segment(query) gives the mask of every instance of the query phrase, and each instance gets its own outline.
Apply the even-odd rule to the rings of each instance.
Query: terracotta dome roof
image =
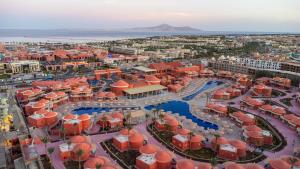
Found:
[[[78,158],[76,152],[79,152],[77,151],[82,150],[83,152],[82,156],[80,157],[80,161],[84,161],[87,160],[90,155],[91,147],[91,145],[86,143],[78,143],[80,144],[76,144],[76,145],[72,151],[73,152],[72,154],[73,160],[77,161],[79,160],[79,156]]]
[[[170,119],[166,121],[168,122],[167,123],[171,126],[178,126],[179,124],[179,122],[175,119]]]
[[[259,127],[255,125],[251,125],[243,127],[246,129],[244,130],[251,131],[255,131],[259,132],[263,130]]]
[[[144,140],[144,138],[142,134],[138,133],[134,133],[134,134],[129,135],[129,142],[143,142]]]
[[[225,169],[244,169],[244,167],[240,164],[238,164],[234,162],[225,162],[224,165]]]
[[[48,99],[53,99],[57,97],[57,95],[53,92],[49,93],[44,97]]]
[[[108,163],[109,161],[106,157],[98,156],[99,157],[94,157],[87,160],[84,164],[84,168],[89,168],[91,169],[96,168],[96,165],[99,164],[102,166]]]
[[[238,149],[246,149],[247,145],[246,143],[240,140],[230,140],[229,142],[230,144]]]
[[[224,144],[228,144],[228,140],[224,137],[221,137],[217,138],[213,138],[212,142],[219,145]]]
[[[113,87],[129,87],[129,84],[123,80],[118,80],[118,81],[110,85]]]
[[[119,112],[116,112],[112,114],[112,117],[115,118],[123,119],[124,118],[123,114]]]
[[[171,162],[173,157],[172,158],[172,154],[170,152],[166,151],[158,151],[155,155],[155,159],[159,162]]]
[[[41,108],[45,106],[45,104],[40,102],[37,102],[32,106],[36,108]]]
[[[132,128],[129,132],[129,130],[125,128],[123,129],[119,132],[121,135],[131,135],[137,132],[133,129]]]
[[[48,118],[57,116],[58,114],[59,113],[50,111],[51,112],[47,112],[45,115],[45,118]]]
[[[212,165],[209,163],[200,162],[198,165],[198,169],[212,169]]]
[[[269,162],[270,166],[274,169],[291,169],[291,165],[285,161],[280,159],[275,159],[277,160],[269,160]]]
[[[295,119],[293,118],[297,118],[297,116],[293,114],[287,114],[283,116],[285,119],[289,121]]]
[[[150,75],[146,76],[145,75],[145,80],[149,82],[160,82],[160,78],[159,80],[156,76]]]
[[[190,132],[190,130],[183,128],[179,128],[181,129],[177,129],[176,133],[182,135],[188,135]]]
[[[246,133],[249,137],[254,138],[262,138],[263,137],[260,132],[256,131],[247,131]]]
[[[218,96],[223,96],[224,92],[223,90],[216,90],[213,95]]]
[[[195,169],[195,166],[194,161],[188,159],[185,159],[178,161],[176,165],[176,169]]]
[[[272,106],[270,104],[266,104],[260,107],[262,108],[262,109],[270,111],[272,110]]]
[[[272,111],[280,115],[282,115],[286,114],[286,112],[284,108],[280,107],[275,107]]]
[[[107,114],[102,114],[100,117],[100,121],[105,119],[102,118],[106,118],[106,120],[109,120],[113,118],[109,115]]]
[[[168,114],[165,114],[164,116],[164,120],[175,119],[174,117]]]
[[[238,117],[246,116],[245,115],[243,112],[239,111],[237,112],[233,112],[233,116]]]
[[[99,92],[98,94],[97,92],[97,97],[100,98],[104,98],[106,95],[106,93],[104,92]]]
[[[63,117],[64,120],[68,120],[76,118],[76,115],[69,113]]]
[[[115,98],[117,96],[112,92],[108,92],[106,95],[106,97],[111,98]]]
[[[239,120],[243,122],[248,123],[253,122],[251,121],[255,120],[246,115],[239,117]]]
[[[203,139],[204,138],[200,135],[194,135],[193,137],[192,135],[191,142],[201,142]]]
[[[156,153],[159,149],[160,148],[153,144],[148,144],[143,146],[139,149],[140,153],[145,154],[152,154]]]
[[[90,119],[90,115],[86,114],[83,114],[79,116],[78,119],[84,121],[85,120],[89,120]]]
[[[70,138],[71,143],[86,143],[88,140],[86,136],[82,136],[79,135],[75,136],[74,136]]]
[[[252,163],[248,163],[244,165],[244,168],[247,169],[263,169],[265,168],[259,165],[260,164]]]

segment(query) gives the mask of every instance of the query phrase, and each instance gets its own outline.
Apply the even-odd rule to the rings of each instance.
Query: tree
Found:
[[[76,125],[77,127],[78,123],[74,123],[73,126],[73,135],[75,136],[77,132],[76,129]]]
[[[50,147],[47,149],[49,156],[49,161],[52,167],[52,162],[51,158],[53,151],[54,153],[55,148],[54,147]]]
[[[221,136],[217,133],[215,133],[214,136],[216,140],[216,144],[218,142],[218,138]],[[217,148],[218,150],[218,147]]]
[[[106,116],[105,115],[101,118],[102,124],[102,129],[104,130],[106,128],[106,124],[107,120],[108,120]]]
[[[96,163],[95,167],[97,168],[95,169],[100,169],[102,166],[102,164],[98,163]]]
[[[44,146],[45,152],[47,152],[47,148],[48,138],[47,136],[43,137],[42,136],[41,140],[44,144],[45,148]]]
[[[191,151],[191,140],[194,135],[194,133],[193,132],[189,132],[189,148]]]
[[[147,112],[145,116],[146,120],[146,127],[148,124],[148,120],[150,116]]]
[[[62,134],[63,132],[63,139],[65,142],[66,136],[66,128],[65,130],[64,126],[62,126],[61,131]]]
[[[293,169],[295,165],[296,162],[298,161],[297,158],[291,157],[289,160],[291,164],[291,168]]]
[[[81,169],[81,156],[83,155],[84,151],[82,149],[78,149],[80,150],[76,151],[76,154],[78,158],[78,169]]]
[[[213,167],[213,168],[217,165],[218,161],[217,163],[217,159],[218,158],[215,157],[211,158],[210,162]]]
[[[164,114],[160,113],[159,115],[159,119],[162,121],[164,117]]]

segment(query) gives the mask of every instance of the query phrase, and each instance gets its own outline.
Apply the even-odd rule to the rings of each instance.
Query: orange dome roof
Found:
[[[95,166],[99,164],[102,166],[108,163],[109,161],[106,157],[102,156],[98,156],[98,157],[91,158],[87,160],[84,164],[84,168],[88,168],[92,169],[97,167]]]
[[[254,163],[248,163],[244,165],[244,168],[247,169],[265,169],[263,167],[258,164]]]
[[[45,114],[45,118],[49,118],[57,116],[59,114],[56,112],[48,112]]]
[[[72,151],[73,152],[72,154],[73,160],[78,161],[80,159],[80,161],[84,161],[88,159],[90,155],[91,147],[91,145],[86,143],[80,143],[76,144],[76,145]],[[82,156],[79,158],[77,155],[78,150],[79,151],[82,150],[83,152]]]
[[[156,76],[150,75],[146,76],[145,75],[145,80],[149,82],[160,82],[160,78],[159,80]]]
[[[68,120],[76,118],[77,117],[73,114],[69,113],[63,117],[64,120]]]
[[[85,120],[89,120],[90,119],[90,115],[86,114],[83,114],[79,116],[78,119],[84,121]]]
[[[104,98],[106,95],[106,93],[104,92],[99,92],[97,95],[98,98]]]
[[[248,123],[253,122],[251,121],[255,120],[246,115],[239,117],[239,120],[243,122]]]
[[[230,144],[238,149],[244,149],[245,150],[247,146],[248,145],[244,142],[240,140],[230,140],[229,142]]]
[[[212,142],[219,145],[224,144],[228,144],[228,140],[224,137],[221,137],[217,138],[213,138]]]
[[[118,80],[118,81],[110,85],[113,87],[129,87],[129,84],[123,80]]]
[[[280,159],[275,159],[277,160],[269,160],[269,162],[270,166],[274,169],[291,169],[291,165],[285,161]]]
[[[192,136],[190,141],[195,143],[196,142],[201,142],[203,139],[204,138],[200,135],[195,135],[193,136]]]
[[[45,106],[45,104],[40,102],[36,102],[33,106],[33,107],[38,108],[46,107]]]
[[[70,138],[71,143],[86,143],[88,140],[86,136],[82,136],[79,135],[75,136],[74,136]]]
[[[225,169],[244,169],[244,167],[240,164],[238,164],[234,162],[225,162],[224,165]]]
[[[254,138],[262,138],[263,137],[260,132],[256,131],[247,131],[246,133],[249,137]]]
[[[174,127],[179,125],[179,122],[175,119],[174,118],[172,119],[167,120],[167,122],[170,126]]]
[[[190,132],[190,130],[183,128],[179,128],[181,129],[177,129],[176,133],[179,134],[184,135],[188,135]]]
[[[123,119],[124,117],[122,113],[116,112],[112,114],[112,117],[115,118]]]
[[[244,130],[250,131],[254,131],[258,132],[262,131],[262,129],[256,125],[251,125],[243,127],[246,129]]]
[[[262,108],[262,109],[270,111],[272,110],[272,106],[270,104],[266,104],[260,107]]]
[[[111,98],[115,98],[117,96],[112,92],[108,92],[106,95],[106,97]]]
[[[47,99],[53,99],[57,97],[57,95],[53,92],[49,93],[44,97]]]
[[[143,142],[144,140],[144,138],[142,134],[138,133],[134,133],[130,135],[129,136],[129,142]]]
[[[239,111],[237,112],[233,112],[233,116],[238,117],[246,116],[245,115],[243,112]]]
[[[158,151],[155,155],[155,159],[159,162],[163,162],[165,163],[170,162],[172,161],[172,157],[173,158],[171,153],[167,151]]]
[[[283,116],[285,119],[289,121],[293,119],[297,118],[297,116],[293,114],[287,114]]]
[[[276,107],[272,110],[275,114],[276,113],[280,115],[282,115],[286,114],[286,112],[284,108],[280,107]]]
[[[200,162],[198,165],[198,169],[212,169],[212,165],[209,163]]]
[[[175,119],[174,117],[168,114],[165,114],[164,116],[164,120]]]
[[[148,144],[143,146],[139,149],[140,153],[145,154],[152,154],[156,153],[159,149],[156,145],[152,144]]]
[[[193,161],[188,159],[185,159],[178,161],[176,165],[176,169],[195,169],[195,165]]]
[[[132,128],[129,132],[129,130],[125,128],[121,130],[120,133],[122,135],[131,135],[137,132],[133,129]]]

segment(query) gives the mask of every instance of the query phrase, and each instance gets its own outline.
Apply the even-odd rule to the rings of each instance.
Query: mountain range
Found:
[[[142,32],[202,32],[203,30],[198,29],[187,26],[172,26],[168,24],[161,24],[161,25],[150,27],[141,27],[131,28],[127,30]]]

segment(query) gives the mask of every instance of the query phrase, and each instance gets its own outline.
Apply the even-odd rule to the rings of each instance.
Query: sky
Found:
[[[165,23],[176,26],[189,26],[201,29],[207,31],[251,31],[274,32],[300,32],[300,0],[0,0],[0,29],[8,28],[19,29],[115,29],[137,27],[153,26]]]

